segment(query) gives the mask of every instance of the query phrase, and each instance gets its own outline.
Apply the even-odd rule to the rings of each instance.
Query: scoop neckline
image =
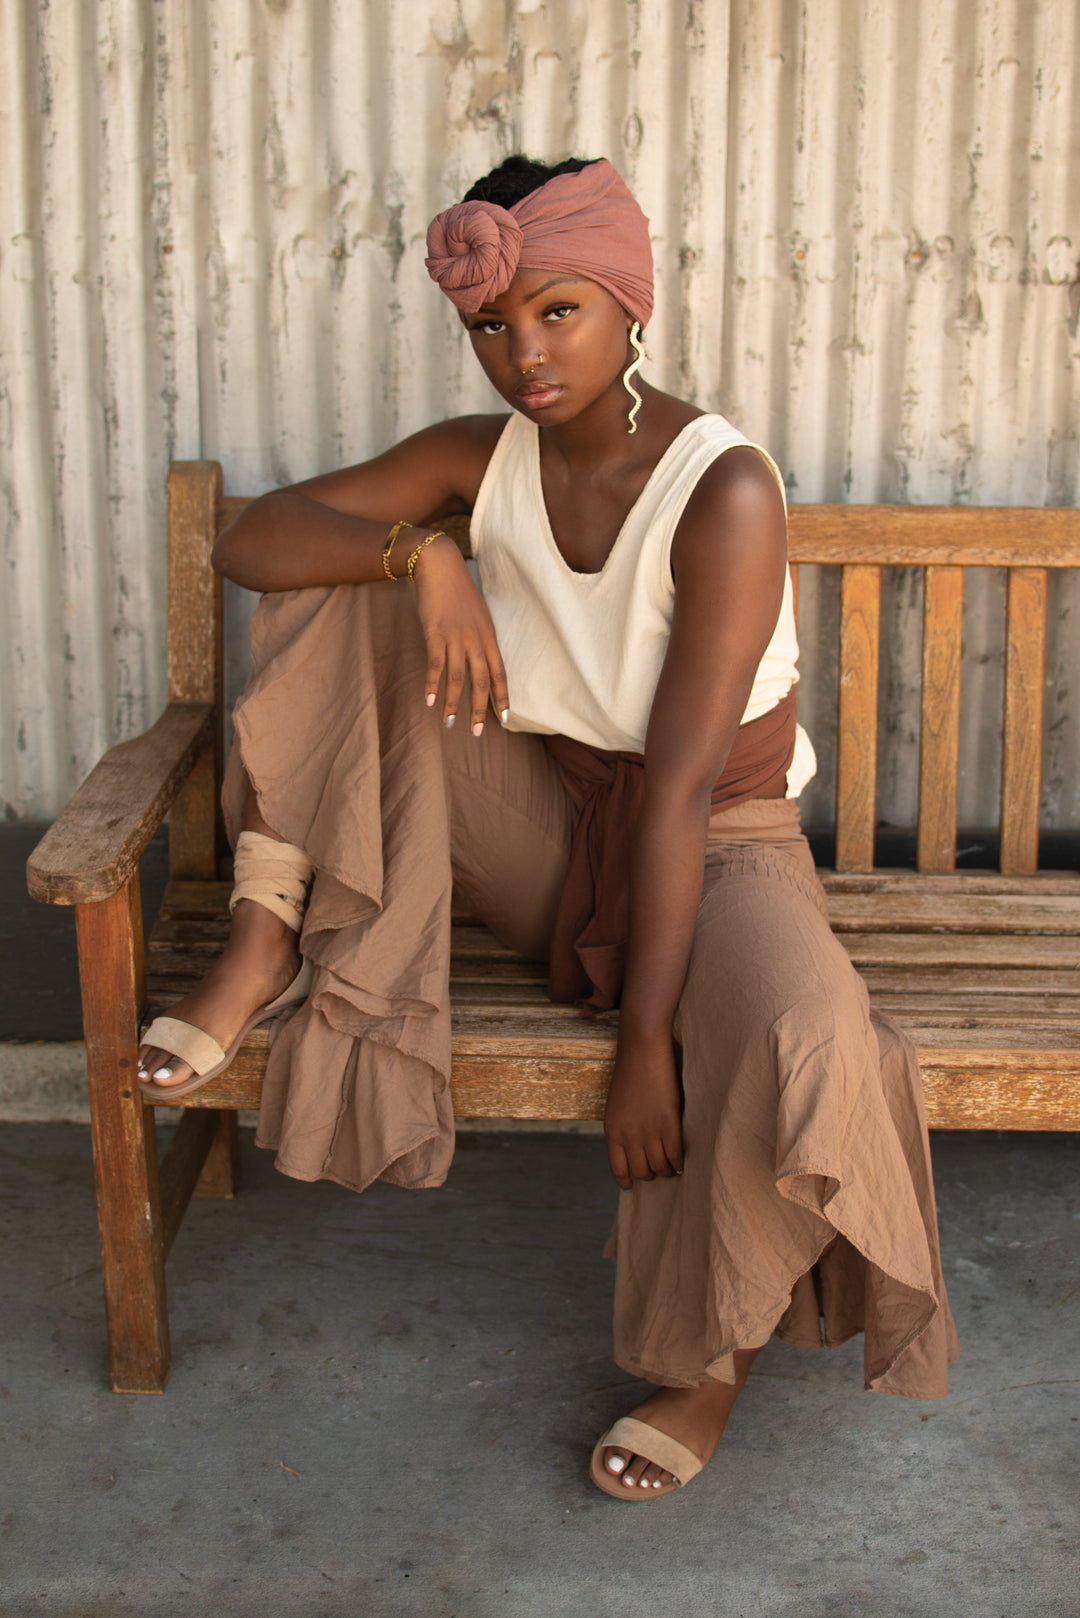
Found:
[[[601,568],[594,571],[580,571],[570,566],[560,549],[555,538],[544,494],[541,473],[539,428],[536,423],[525,422],[534,435],[530,464],[536,502],[541,518],[543,532],[554,555],[568,576],[575,580],[600,580],[607,571],[639,506],[683,437],[693,428],[710,417],[708,412],[703,412],[683,425],[659,459],[625,517]]]

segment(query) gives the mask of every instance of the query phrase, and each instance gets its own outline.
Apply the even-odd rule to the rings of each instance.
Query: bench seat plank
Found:
[[[1069,871],[1045,871],[1019,876],[1006,875],[992,870],[969,871],[929,875],[911,871],[880,867],[871,872],[840,872],[819,866],[818,875],[828,895],[853,894],[951,894],[1014,895],[1026,898],[1058,895],[1074,897],[1080,905],[1080,873]]]
[[[1080,936],[958,934],[883,932],[847,932],[839,935],[857,967],[876,965],[965,965],[993,969],[1020,967],[1035,970],[1046,968],[1080,968]]]
[[[942,895],[903,892],[870,894],[836,893],[829,895],[829,919],[835,932],[947,932],[951,934],[1080,934],[1080,897],[1053,894],[1034,896],[966,893]]]

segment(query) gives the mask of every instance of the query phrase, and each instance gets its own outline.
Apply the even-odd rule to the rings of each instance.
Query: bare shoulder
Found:
[[[697,515],[715,516],[744,510],[763,519],[784,519],[784,502],[776,477],[762,453],[750,444],[737,444],[718,456],[702,474],[685,509]]]
[[[775,476],[763,455],[750,444],[736,445],[717,457],[702,475],[689,498],[677,528],[672,553],[673,571],[681,565],[714,564],[754,553],[763,561],[782,565],[786,560],[786,517],[783,497]]]

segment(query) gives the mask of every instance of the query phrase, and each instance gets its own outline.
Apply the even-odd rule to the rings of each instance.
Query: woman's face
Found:
[[[619,388],[627,360],[630,317],[612,295],[593,281],[551,270],[518,269],[507,291],[466,317],[474,351],[493,386],[511,406],[540,425],[559,425],[570,421],[612,389]]]

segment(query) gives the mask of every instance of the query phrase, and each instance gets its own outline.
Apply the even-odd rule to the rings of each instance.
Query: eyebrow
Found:
[[[552,278],[537,289],[524,300],[528,302],[533,302],[553,287],[559,285],[579,282],[583,278],[573,275],[560,275]],[[475,312],[477,316],[481,315],[486,311],[495,312],[491,305],[484,304]]]

